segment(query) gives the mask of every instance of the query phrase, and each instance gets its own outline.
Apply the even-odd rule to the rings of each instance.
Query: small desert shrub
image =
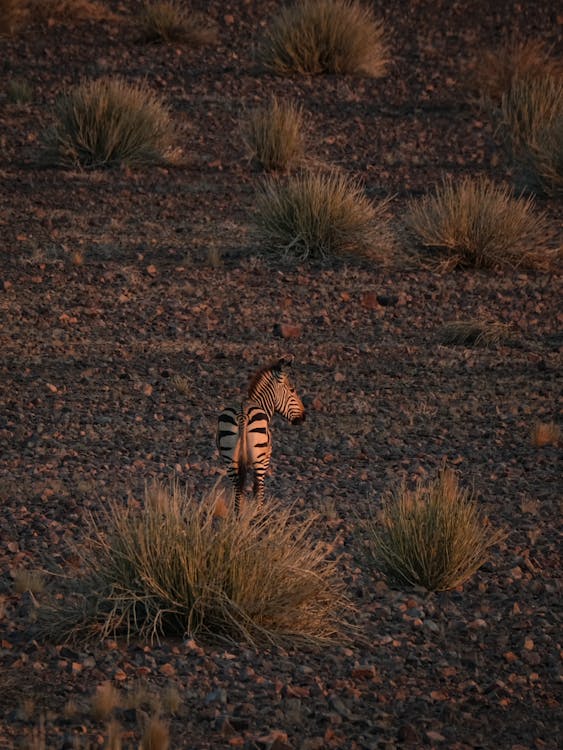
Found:
[[[538,421],[534,425],[532,429],[532,444],[536,447],[543,447],[549,445],[557,446],[559,443],[561,435],[561,430],[559,425],[554,422],[543,423]]]
[[[259,511],[251,502],[239,519],[232,513],[216,519],[215,506],[222,496],[215,490],[199,502],[176,485],[169,489],[154,487],[147,491],[143,508],[122,508],[111,502],[102,523],[92,520],[89,545],[83,552],[86,576],[82,583],[83,594],[68,605],[53,604],[44,614],[44,629],[48,633],[73,637],[95,636],[101,638],[120,635],[152,639],[167,635],[188,634],[216,639],[275,642],[289,640],[319,641],[341,634],[346,603],[334,560],[330,560],[325,547],[311,540],[312,517],[305,521],[294,517],[292,511],[272,504]]]
[[[346,176],[341,172],[334,170],[329,172],[315,171],[305,171],[284,181],[265,179],[259,188],[256,201],[255,225],[258,239],[272,251],[299,258],[357,254],[386,260],[393,249],[393,240],[387,215],[389,198],[374,205],[366,196],[359,182]]]
[[[266,67],[276,73],[289,76],[294,73],[311,74],[333,73],[338,74],[363,74],[375,77],[384,75],[388,61],[388,53],[383,25],[374,15],[372,9],[354,0],[299,0],[295,4],[281,9],[272,22],[261,45],[260,58]]]
[[[560,76],[563,72],[563,64],[551,55],[549,50],[541,40],[523,40],[513,37],[497,49],[485,50],[480,54],[475,68],[474,81],[482,102],[486,107],[499,106],[504,96],[509,93],[515,84],[520,81],[540,81],[552,76]]]
[[[472,179],[466,177],[458,185],[448,179],[430,195],[411,201],[406,217],[406,225],[423,246],[446,252],[447,262],[436,263],[451,268],[460,267],[533,266],[546,264],[549,260],[549,254],[544,241],[548,234],[545,216],[534,211],[534,204],[531,198],[514,197],[508,188],[497,186],[487,178]]]
[[[500,123],[500,129],[506,140],[510,154],[517,168],[523,174],[525,184],[532,189],[555,195],[563,194],[563,74],[515,81],[509,90],[502,97],[498,119]]]
[[[432,591],[448,590],[464,583],[488,558],[489,549],[505,537],[505,532],[492,529],[480,516],[477,503],[469,491],[460,489],[457,476],[452,470],[443,469],[435,480],[425,485],[421,480],[412,492],[403,485],[386,500],[379,520],[373,519],[367,523],[368,537],[368,551],[374,562],[391,580],[410,586],[418,585]]]
[[[469,320],[463,320],[453,321],[443,326],[441,333],[441,339],[444,344],[449,345],[458,345],[469,346],[474,345],[493,346],[507,338],[509,330],[509,326],[496,321],[479,319],[471,319]]]
[[[194,47],[217,42],[217,28],[201,15],[189,10],[182,4],[174,0],[167,0],[160,2],[145,1],[141,16],[142,39],[146,42],[166,42],[185,43]]]
[[[277,170],[284,171],[290,166],[303,160],[305,154],[303,131],[303,117],[301,109],[290,102],[280,102],[274,96],[268,105],[254,109],[248,113],[247,117],[241,124],[241,131],[249,156],[267,170]]]
[[[103,78],[83,83],[70,90],[59,100],[57,110],[58,122],[47,136],[47,155],[49,160],[65,166],[90,168],[109,167],[122,164],[135,167],[164,162],[173,157],[173,143],[175,132],[169,113],[162,101],[145,83],[131,84],[120,78]]]

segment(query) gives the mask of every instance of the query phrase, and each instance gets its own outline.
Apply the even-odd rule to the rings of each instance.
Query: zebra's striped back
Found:
[[[270,421],[275,411],[291,422],[298,423],[304,420],[305,409],[284,368],[291,363],[292,359],[284,357],[273,364],[258,371],[251,382],[249,390],[249,399],[236,408],[230,407],[224,410],[219,417],[216,441],[220,455],[227,464],[227,474],[233,483],[235,490],[235,511],[238,512],[248,470],[252,469],[254,473],[254,482],[253,489],[255,498],[260,505],[263,501],[265,476],[269,466],[272,449],[270,426]]]

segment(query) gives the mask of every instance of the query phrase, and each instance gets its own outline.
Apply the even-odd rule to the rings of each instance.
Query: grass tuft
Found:
[[[544,266],[549,264],[550,254],[546,247],[547,225],[544,214],[535,212],[532,198],[515,197],[507,187],[498,187],[486,177],[475,179],[466,177],[457,185],[449,178],[431,194],[410,202],[406,217],[406,225],[424,247],[446,252],[446,263],[440,258],[435,265],[444,265],[449,268],[464,267],[489,268],[500,266]]]
[[[421,586],[431,591],[449,590],[463,584],[488,558],[489,549],[504,539],[505,531],[492,529],[480,516],[477,503],[469,491],[460,488],[457,475],[454,471],[444,468],[435,480],[427,484],[420,481],[412,492],[403,485],[386,499],[380,519],[368,521],[367,528],[369,537],[368,550],[376,566],[393,581],[410,586]]]
[[[326,548],[311,540],[312,517],[303,522],[290,511],[274,505],[260,511],[251,503],[239,520],[232,512],[219,520],[214,511],[223,494],[213,491],[199,502],[175,484],[170,489],[156,486],[147,491],[143,508],[122,508],[111,502],[102,520],[91,520],[89,545],[83,550],[85,575],[81,594],[66,605],[55,602],[44,612],[43,629],[52,635],[74,639],[89,636],[99,638],[122,636],[153,640],[167,635],[185,635],[244,642],[325,641],[343,634],[343,616],[348,606],[334,561],[327,558]]]
[[[475,319],[468,320],[459,320],[450,322],[444,325],[441,331],[441,340],[444,345],[457,345],[470,346],[474,345],[491,346],[495,346],[507,338],[511,327],[493,320]]]
[[[118,690],[108,681],[97,686],[95,694],[92,698],[91,707],[91,712],[94,719],[99,720],[106,720],[110,718],[115,709],[119,707],[121,702]]]
[[[141,750],[168,750],[170,743],[169,730],[168,726],[163,720],[158,717],[150,717],[147,722],[143,734],[140,746]]]
[[[354,0],[299,0],[292,5],[281,9],[272,21],[261,46],[259,57],[266,68],[283,75],[299,74],[360,74],[376,77],[384,76],[388,62],[388,52],[383,23],[376,18],[371,8]]]
[[[251,159],[269,171],[285,171],[292,165],[302,162],[305,155],[305,144],[303,134],[303,117],[301,108],[290,102],[280,102],[274,96],[266,106],[253,109],[241,123],[241,130],[244,143]]]
[[[95,168],[122,165],[137,167],[167,162],[174,156],[173,145],[175,131],[168,112],[161,99],[145,83],[131,84],[120,78],[107,77],[80,84],[66,93],[59,101],[57,109],[58,122],[47,135],[47,158],[51,162],[69,167]]]
[[[522,175],[526,186],[534,191],[555,196],[563,195],[563,75],[553,75],[542,78],[524,79],[516,81],[502,97],[499,115],[500,129],[506,140],[511,157],[517,169]]]
[[[560,76],[563,72],[563,64],[553,57],[543,41],[535,39],[523,40],[513,36],[497,49],[482,51],[476,63],[474,75],[474,83],[480,95],[482,103],[487,107],[500,105],[503,97],[510,91],[515,83],[519,81],[540,81],[552,76]]]
[[[218,39],[217,28],[204,16],[187,9],[183,4],[174,0],[167,0],[158,2],[145,1],[140,17],[142,40],[146,42],[163,43],[184,43],[194,47],[216,43]]]
[[[25,9],[22,4],[21,0],[0,0],[0,37],[7,36],[12,36],[19,28],[25,16]]]
[[[363,255],[382,261],[388,260],[395,247],[388,217],[389,198],[376,204],[369,200],[359,182],[336,170],[326,172],[318,171],[304,171],[283,181],[269,178],[263,181],[258,190],[254,220],[258,239],[274,252],[301,259],[312,257],[322,258],[338,255]]]

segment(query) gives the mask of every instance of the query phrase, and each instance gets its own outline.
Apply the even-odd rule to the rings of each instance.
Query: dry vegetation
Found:
[[[474,345],[493,346],[501,342],[506,340],[510,332],[510,327],[506,324],[501,323],[497,321],[485,319],[469,319],[467,320],[458,320],[449,322],[442,327],[440,337],[441,342],[446,345],[457,345],[470,346]]]
[[[78,639],[90,636],[103,639],[120,635],[154,641],[167,636],[182,635],[256,643],[272,643],[286,640],[319,641],[342,636],[346,603],[334,562],[327,559],[324,549],[309,538],[314,519],[313,515],[305,521],[294,518],[292,511],[271,506],[261,511],[250,503],[240,520],[233,514],[217,514],[216,507],[223,497],[215,491],[199,502],[175,484],[168,490],[158,486],[147,490],[143,509],[121,508],[112,503],[102,521],[92,521],[88,544],[82,552],[84,577],[79,583],[78,605],[54,604],[45,611],[45,629],[56,637]]]
[[[446,258],[439,258],[436,264],[452,268],[461,267],[494,268],[500,266],[549,266],[550,256],[546,243],[548,232],[545,217],[537,211],[532,198],[514,197],[509,188],[496,186],[487,176],[476,179],[465,178],[458,183],[448,179],[431,194],[411,202],[406,218],[407,225],[424,247],[445,252]]]
[[[120,78],[102,78],[91,81],[87,81],[66,92],[60,99],[57,106],[58,123],[46,134],[46,158],[49,162],[68,167],[96,168],[123,165],[135,167],[166,163],[174,154],[175,129],[163,100],[151,90],[146,83],[132,84]]]
[[[283,171],[302,162],[305,156],[304,121],[302,108],[289,101],[280,101],[274,96],[266,105],[255,108],[248,112],[241,123],[241,133],[250,158],[268,171]]]
[[[388,261],[395,247],[388,217],[389,199],[374,203],[368,199],[360,183],[337,170],[326,171],[304,171],[285,180],[265,179],[260,186],[256,202],[255,220],[257,236],[268,250],[287,256],[303,259],[310,258],[325,258],[337,255],[364,255],[383,262]]]
[[[186,5],[176,0],[165,0],[160,2],[149,0],[144,4],[140,19],[142,41],[149,42],[183,43],[195,47],[216,43],[218,39],[217,28],[205,17],[188,9]]]
[[[298,0],[295,4],[282,8],[277,16],[272,19],[260,49],[260,59],[267,68],[282,75],[291,75],[296,73],[317,75],[325,73],[348,74],[360,74],[378,77],[385,74],[389,60],[383,24],[368,6],[355,0]]]
[[[454,588],[462,584],[487,561],[490,548],[502,541],[506,535],[505,531],[491,529],[480,513],[477,501],[468,490],[460,488],[457,474],[450,469],[443,469],[437,478],[428,483],[419,482],[413,491],[403,485],[385,500],[379,519],[368,522],[369,541],[368,546],[376,566],[392,579],[402,585],[419,585],[431,591],[441,591]]]

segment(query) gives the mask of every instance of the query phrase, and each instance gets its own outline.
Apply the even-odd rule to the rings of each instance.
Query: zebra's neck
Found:
[[[249,393],[249,399],[255,402],[263,409],[269,420],[271,419],[276,410],[275,405],[275,392],[273,383],[265,379],[261,379]]]

